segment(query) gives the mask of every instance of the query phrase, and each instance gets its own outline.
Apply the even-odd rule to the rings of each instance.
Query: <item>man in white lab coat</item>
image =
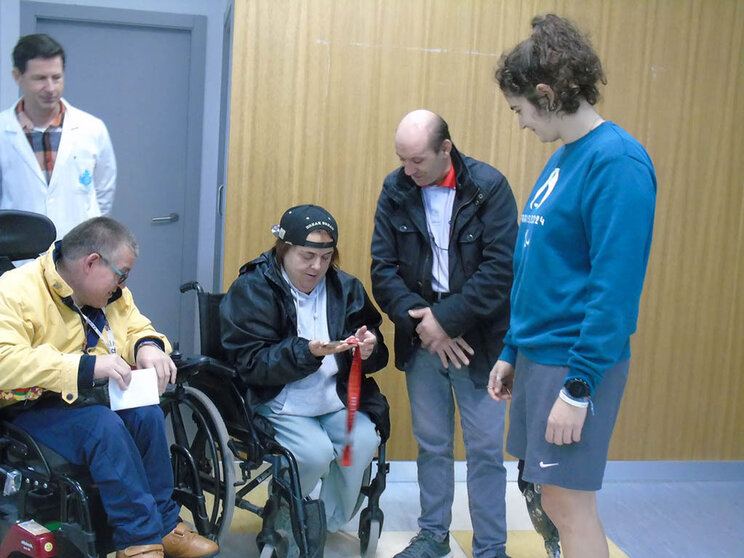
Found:
[[[89,218],[110,213],[116,185],[116,162],[110,138],[105,125],[101,120],[72,106],[63,98],[65,55],[61,45],[44,33],[21,37],[13,50],[13,76],[22,93],[21,99],[8,109],[0,113],[0,209],[16,209],[45,214],[54,222],[59,239],[76,225]]]

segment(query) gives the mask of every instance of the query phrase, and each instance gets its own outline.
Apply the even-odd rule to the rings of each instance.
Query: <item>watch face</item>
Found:
[[[590,396],[590,389],[588,385],[585,381],[579,379],[569,380],[565,385],[567,391],[572,397],[579,398],[584,398]]]

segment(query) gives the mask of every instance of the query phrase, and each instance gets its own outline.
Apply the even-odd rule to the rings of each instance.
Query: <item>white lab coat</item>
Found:
[[[54,222],[59,239],[76,225],[89,218],[110,213],[113,202],[116,184],[116,162],[109,134],[103,121],[70,105],[66,100],[62,99],[66,108],[61,137],[54,168],[48,185],[36,157],[18,121],[15,111],[16,105],[0,113],[0,209],[15,209],[45,214]]]

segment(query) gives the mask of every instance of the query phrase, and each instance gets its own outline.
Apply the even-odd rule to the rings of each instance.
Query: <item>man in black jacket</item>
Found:
[[[404,116],[396,131],[395,146],[403,167],[387,175],[378,201],[371,251],[373,296],[395,325],[395,363],[405,373],[411,407],[413,431],[420,448],[417,461],[421,508],[420,531],[398,558],[449,555],[449,530],[454,489],[454,399],[460,411],[467,458],[469,506],[474,533],[473,557],[480,558],[506,557],[505,493],[506,479],[503,459],[504,405],[491,400],[486,391],[490,367],[499,354],[508,325],[513,250],[517,229],[516,203],[506,178],[495,168],[459,153],[451,141],[446,121],[428,110],[416,110]]]

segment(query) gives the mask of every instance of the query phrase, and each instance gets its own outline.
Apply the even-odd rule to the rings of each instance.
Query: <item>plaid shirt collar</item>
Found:
[[[28,115],[24,112],[25,104],[23,98],[17,105],[15,111],[20,125],[24,132],[27,134],[35,130],[36,127]],[[61,100],[59,103],[60,107],[60,111],[55,118],[49,125],[47,129],[52,128],[58,128],[62,126],[66,109],[64,104]]]

